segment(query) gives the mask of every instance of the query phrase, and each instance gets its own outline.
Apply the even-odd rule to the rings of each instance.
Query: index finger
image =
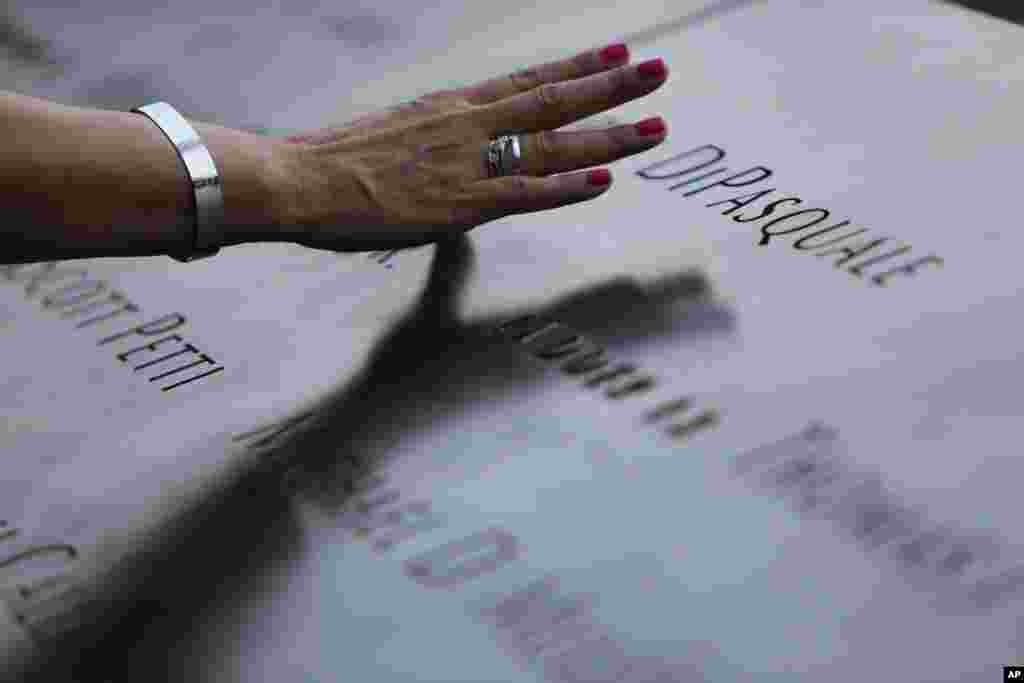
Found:
[[[529,91],[543,84],[576,79],[588,75],[601,72],[624,64],[629,61],[628,47],[623,43],[616,43],[586,51],[569,58],[522,69],[515,72],[491,79],[464,88],[460,91],[474,104],[488,104],[520,93]]]

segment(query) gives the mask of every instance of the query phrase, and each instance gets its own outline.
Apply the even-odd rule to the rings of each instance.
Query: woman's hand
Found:
[[[510,214],[543,210],[596,198],[608,188],[611,178],[606,169],[579,171],[652,148],[666,138],[662,119],[598,130],[553,132],[557,128],[648,94],[664,83],[668,72],[661,59],[630,66],[626,46],[618,45],[585,52],[563,61],[549,63],[460,89],[439,91],[355,120],[344,126],[287,138],[280,148],[285,176],[281,223],[286,239],[311,247],[343,251],[380,250],[424,245]],[[489,178],[484,149],[498,134],[522,133],[523,175]]]

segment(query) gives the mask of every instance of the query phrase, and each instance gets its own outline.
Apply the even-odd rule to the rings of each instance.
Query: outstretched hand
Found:
[[[665,82],[668,70],[660,59],[632,66],[624,44],[584,52],[568,59],[544,64],[462,88],[434,92],[342,125],[288,138],[280,148],[285,190],[282,227],[286,239],[311,247],[341,251],[379,250],[418,246],[453,236],[505,215],[544,210],[593,199],[608,189],[612,179],[607,169],[579,170],[604,164],[654,147],[666,138],[665,122],[659,118],[599,130],[563,131],[553,130],[651,93]],[[489,177],[484,148],[490,140],[505,133],[521,133],[523,165],[519,175]]]

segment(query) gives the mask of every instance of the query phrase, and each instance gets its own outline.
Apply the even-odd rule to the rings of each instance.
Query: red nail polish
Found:
[[[667,73],[667,68],[661,57],[643,62],[637,65],[637,70],[640,75],[647,78],[659,78],[664,77]]]
[[[627,58],[629,53],[626,45],[622,43],[618,43],[607,46],[600,51],[600,56],[603,62],[607,64],[615,63],[623,60]]]
[[[664,132],[666,128],[664,121],[661,117],[652,117],[639,122],[635,124],[635,128],[638,134],[643,136],[654,135],[658,135]]]
[[[589,185],[598,186],[603,186],[608,185],[611,181],[611,175],[609,170],[605,169],[596,169],[588,172],[587,179]]]

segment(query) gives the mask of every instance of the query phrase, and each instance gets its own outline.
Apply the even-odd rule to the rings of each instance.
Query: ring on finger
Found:
[[[488,177],[492,178],[501,176],[518,175],[522,173],[525,167],[522,155],[523,146],[520,134],[505,134],[489,141],[483,147],[483,151]]]

